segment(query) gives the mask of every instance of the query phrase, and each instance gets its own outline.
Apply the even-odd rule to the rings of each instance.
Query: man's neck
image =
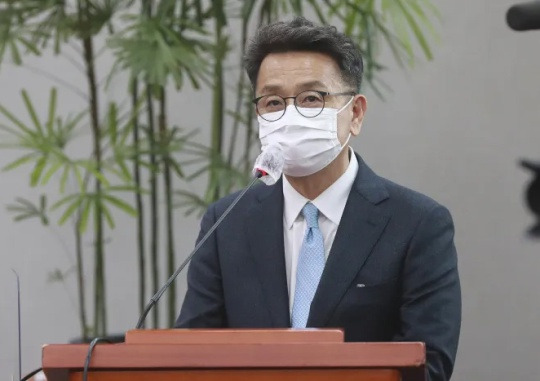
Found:
[[[294,177],[286,175],[286,177],[289,182],[296,191],[309,200],[314,200],[344,174],[349,164],[350,158],[350,150],[348,146],[345,146],[338,156],[327,166],[318,172],[308,176],[302,177]]]

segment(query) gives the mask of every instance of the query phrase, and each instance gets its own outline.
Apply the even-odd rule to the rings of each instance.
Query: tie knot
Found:
[[[303,207],[302,212],[304,217],[306,221],[308,229],[309,228],[318,228],[318,209],[311,203],[309,202]]]

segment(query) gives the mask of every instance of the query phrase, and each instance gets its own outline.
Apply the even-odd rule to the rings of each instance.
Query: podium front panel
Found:
[[[173,371],[145,370],[133,371],[98,371],[89,373],[88,381],[136,381],[141,380],[164,381],[212,381],[216,380],[223,381],[296,381],[326,381],[330,380],[349,381],[400,381],[400,372],[396,370],[384,369],[252,369],[248,370],[218,369],[211,370],[187,370]],[[83,381],[82,372],[72,372],[69,381]]]

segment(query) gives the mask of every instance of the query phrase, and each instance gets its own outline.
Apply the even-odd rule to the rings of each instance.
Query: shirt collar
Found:
[[[349,194],[356,177],[358,170],[358,161],[351,146],[349,147],[350,157],[349,164],[345,172],[329,187],[314,200],[310,200],[318,209],[321,213],[335,224],[339,225]],[[310,201],[295,190],[284,175],[283,177],[284,213],[286,227],[290,229],[306,203]]]

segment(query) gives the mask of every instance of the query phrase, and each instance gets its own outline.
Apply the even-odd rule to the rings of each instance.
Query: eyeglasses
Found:
[[[252,100],[256,107],[258,115],[265,120],[271,122],[279,120],[285,113],[287,105],[286,99],[293,99],[295,107],[300,114],[307,118],[312,118],[318,116],[323,110],[325,106],[325,97],[330,95],[335,96],[352,96],[357,95],[355,91],[332,93],[323,91],[309,90],[302,92],[295,96],[289,97],[282,97],[278,95],[263,95]]]

